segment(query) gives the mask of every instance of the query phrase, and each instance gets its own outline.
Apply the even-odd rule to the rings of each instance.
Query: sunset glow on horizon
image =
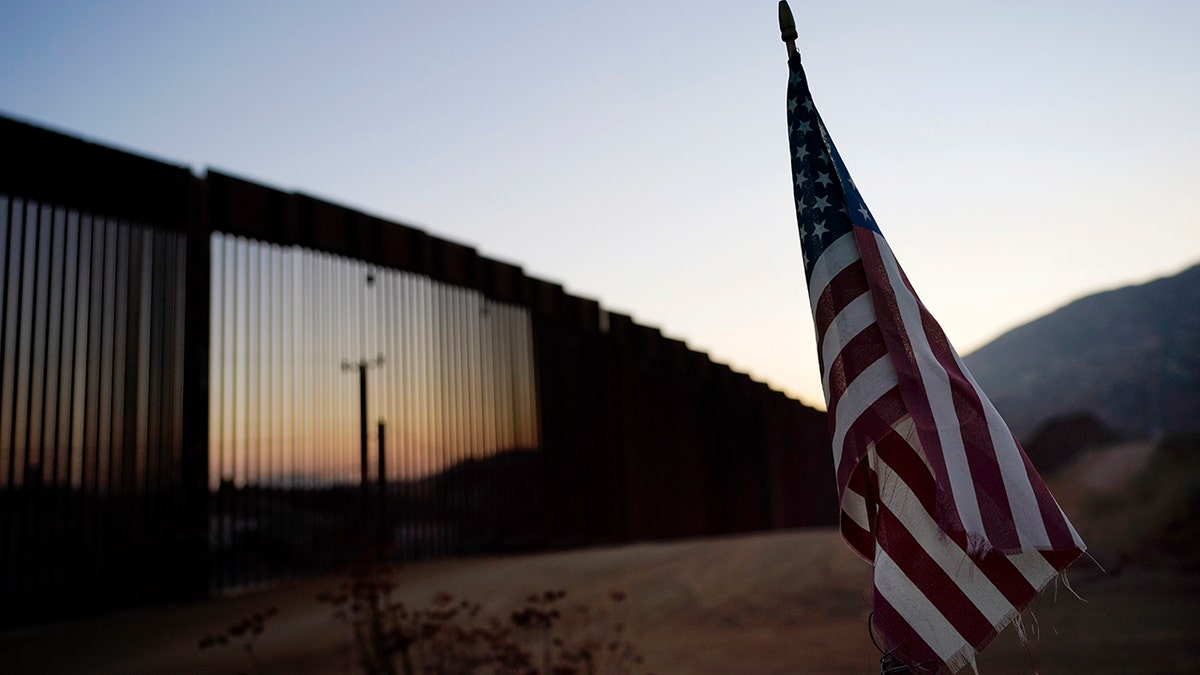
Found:
[[[239,488],[250,484],[324,486],[357,482],[360,478],[360,422],[358,362],[368,361],[369,478],[375,481],[378,449],[377,422],[386,423],[388,481],[416,480],[460,463],[505,451],[538,448],[536,397],[533,386],[531,327],[527,311],[484,298],[480,293],[345,258],[216,234],[212,240],[212,326],[210,350],[210,489],[228,483]]]

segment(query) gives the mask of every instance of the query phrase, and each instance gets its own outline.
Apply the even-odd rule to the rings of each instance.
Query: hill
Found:
[[[1086,412],[1126,437],[1150,437],[1166,432],[1194,432],[1200,429],[1200,264],[1173,276],[1084,297],[1038,319],[1013,329],[963,359],[1019,438],[1026,441],[1046,420]]]

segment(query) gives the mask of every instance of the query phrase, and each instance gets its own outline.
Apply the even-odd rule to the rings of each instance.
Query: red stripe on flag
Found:
[[[832,450],[840,456],[838,467],[838,486],[846,486],[860,458],[866,454],[869,445],[888,433],[895,424],[907,414],[899,389],[894,387],[870,405],[870,407],[850,424],[841,447]],[[831,421],[835,418],[831,412]]]
[[[1022,449],[1021,456],[1025,466],[1028,479],[1034,486],[1034,492],[1052,549],[1069,553],[1074,553],[1065,564],[1056,564],[1051,560],[1056,569],[1062,570],[1076,557],[1081,554],[1082,550],[1073,536],[1069,524],[1049,490],[1027,456]],[[1047,555],[1053,551],[1046,551]]]
[[[995,627],[964,592],[960,589],[959,582],[948,575],[906,528],[896,515],[889,510],[885,504],[880,504],[878,519],[879,543],[909,580],[965,639],[977,648],[994,636]]]
[[[840,518],[840,531],[845,541],[851,548],[868,562],[873,561],[875,541],[871,532],[864,529],[842,511]]]
[[[991,550],[981,558],[974,558],[976,565],[980,570],[1017,610],[1022,610],[1030,603],[1040,590],[1030,584],[1028,580],[1013,564],[1008,556],[995,550]]]
[[[860,464],[850,477],[845,481],[839,481],[839,505],[843,502],[848,493],[852,493],[864,499],[868,524],[873,517],[875,494],[872,486],[875,479],[869,467],[865,464]],[[839,528],[844,539],[866,562],[873,564],[875,552],[875,533],[864,528],[849,516],[842,507],[839,517]]]
[[[895,609],[877,589],[874,594],[872,623],[879,628],[875,631],[889,643],[885,648],[892,652],[905,664],[918,673],[938,673],[943,661],[929,644],[921,637]]]
[[[887,355],[887,349],[880,330],[877,324],[872,324],[846,343],[829,366],[828,388],[830,395],[828,411],[831,416],[836,412],[837,404],[846,389],[866,368]]]
[[[893,430],[887,437],[880,440],[876,446],[877,454],[908,487],[911,492],[919,501],[931,519],[940,523],[938,516],[936,483],[929,467],[923,462],[909,442]],[[942,527],[943,533],[965,551],[967,543],[964,529],[955,511],[946,514],[946,522]]]
[[[823,337],[834,319],[848,304],[869,290],[862,261],[860,260],[852,263],[835,275],[821,292],[813,311],[816,334]]]

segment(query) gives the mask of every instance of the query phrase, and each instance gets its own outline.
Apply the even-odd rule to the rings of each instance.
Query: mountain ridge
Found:
[[[1169,276],[1087,295],[1043,316],[1016,327],[964,357],[964,362],[1018,437],[1027,440],[1043,423],[1066,414],[1089,413],[1128,437],[1152,437],[1163,433],[1200,431],[1200,263]]]

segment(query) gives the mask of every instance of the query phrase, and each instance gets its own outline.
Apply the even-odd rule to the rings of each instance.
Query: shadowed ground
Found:
[[[628,625],[627,636],[646,658],[644,671],[665,674],[878,673],[878,656],[867,635],[871,569],[851,553],[834,530],[808,530],[705,540],[636,545],[516,557],[430,562],[403,567],[396,596],[410,605],[424,605],[441,590],[482,604],[486,614],[506,617],[529,593],[565,589],[567,604],[603,605],[613,589],[629,595],[612,617]],[[1103,573],[1091,562],[1079,562],[1069,573],[1072,589],[1052,585],[1024,617],[1032,645],[1027,651],[1009,628],[979,658],[980,673],[1026,673],[1079,673],[1192,673],[1200,671],[1200,574],[1172,571],[1169,565],[1146,566],[1135,554],[1139,535],[1163,512],[1168,483],[1153,483],[1156,502],[1112,501],[1142,494],[1123,487],[1144,485],[1149,451],[1143,445],[1129,444],[1094,453],[1050,485],[1109,572]],[[0,634],[0,673],[253,673],[244,655],[231,648],[198,650],[197,641],[260,609],[279,607],[279,615],[269,619],[255,650],[267,673],[358,673],[348,649],[349,629],[330,618],[330,607],[315,601],[319,592],[336,588],[337,579],[324,578],[192,606],[146,610]],[[1155,475],[1187,478],[1195,472],[1159,471]]]
[[[483,603],[486,611],[501,614],[531,592],[553,588],[567,589],[569,602],[598,603],[614,588],[628,592],[629,598],[620,609],[650,673],[876,673],[878,658],[866,633],[870,568],[853,556],[832,530],[767,534],[717,540],[640,545],[522,557],[415,564],[403,569],[399,596],[418,605],[442,590]],[[255,649],[268,673],[353,672],[346,627],[329,618],[330,608],[315,601],[316,594],[337,582],[323,579],[195,606],[146,611],[42,627],[0,636],[0,670],[15,673],[238,673],[250,665],[234,648],[199,651],[196,641],[206,633],[218,631],[247,614],[272,605],[280,608]],[[1200,577],[1134,568],[1108,578],[1088,571],[1075,573],[1074,590],[1087,601],[1081,603],[1067,589],[1049,589],[1033,608],[1040,639],[1031,651],[1041,673],[1194,673],[1200,656]],[[983,673],[1030,672],[1030,658],[1009,629],[984,654],[979,663]]]

